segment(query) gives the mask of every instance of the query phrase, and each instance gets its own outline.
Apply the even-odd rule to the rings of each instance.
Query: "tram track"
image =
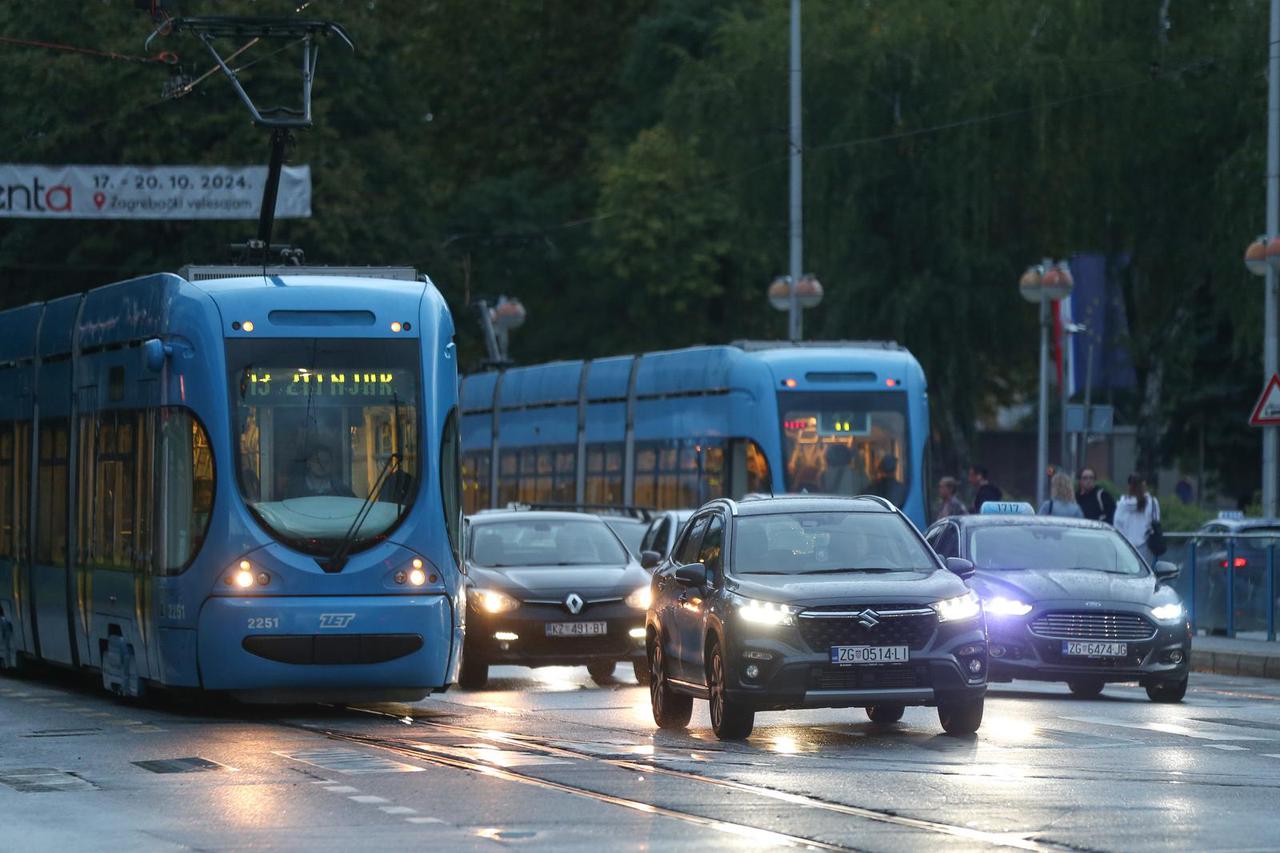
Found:
[[[414,718],[411,725],[516,749],[541,753],[554,758],[591,763],[643,775],[656,775],[822,813],[832,814],[1002,849],[1083,853],[1089,849],[1033,837],[1035,833],[999,833],[827,800],[768,787],[704,775],[640,760],[596,755],[564,746],[539,737],[472,727],[447,722]],[[377,748],[430,763],[553,790],[651,814],[659,815],[774,844],[815,849],[850,851],[859,847],[713,818],[685,810],[651,803],[547,778],[526,770],[500,766],[466,754],[466,750],[421,740],[373,735],[314,726],[300,726],[338,741]],[[404,723],[406,718],[373,709],[352,709]]]

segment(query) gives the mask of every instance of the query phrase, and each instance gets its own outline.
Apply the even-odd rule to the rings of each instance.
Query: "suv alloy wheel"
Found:
[[[654,638],[650,643],[648,652],[650,668],[650,679],[649,683],[652,709],[655,722],[661,729],[681,729],[687,727],[692,715],[693,700],[691,696],[674,693],[666,683],[665,663],[660,640]]]
[[[711,721],[713,730],[719,739],[744,739],[749,736],[754,726],[754,711],[730,700],[725,694],[725,666],[718,641],[712,643],[708,675],[709,701]]]

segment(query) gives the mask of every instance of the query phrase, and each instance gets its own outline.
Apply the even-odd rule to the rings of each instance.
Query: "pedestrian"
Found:
[[[989,480],[989,470],[983,465],[972,465],[969,470],[968,479],[970,486],[975,489],[973,502],[971,511],[975,514],[979,513],[983,504],[988,501],[1000,501],[1003,496],[1002,490]]]
[[[942,518],[959,515],[965,515],[967,511],[963,503],[958,496],[959,483],[957,479],[949,476],[940,479],[938,484],[939,506],[937,517]]]
[[[869,488],[869,493],[885,498],[898,507],[902,505],[905,492],[902,481],[898,478],[896,457],[891,454],[886,454],[880,461],[877,470],[878,474],[876,480],[872,482]]]
[[[1148,494],[1144,478],[1136,473],[1128,477],[1128,493],[1117,502],[1114,518],[1114,526],[1141,554],[1148,564],[1153,563],[1155,556],[1152,551],[1149,542],[1154,526],[1160,522],[1160,511],[1157,499],[1153,496]]]
[[[1052,476],[1050,498],[1043,503],[1038,510],[1038,514],[1064,517],[1083,518],[1084,514],[1076,499],[1074,488],[1070,475],[1063,471],[1058,471]]]
[[[1088,466],[1081,470],[1079,477],[1079,489],[1076,499],[1085,518],[1092,520],[1101,520],[1111,525],[1114,521],[1116,506],[1115,499],[1103,488],[1097,484],[1096,471]]]

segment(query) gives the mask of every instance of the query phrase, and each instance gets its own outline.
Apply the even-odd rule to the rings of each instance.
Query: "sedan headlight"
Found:
[[[1176,623],[1182,620],[1184,613],[1183,605],[1179,603],[1169,603],[1152,608],[1152,616],[1158,621],[1166,623]]]
[[[981,613],[981,602],[976,592],[970,590],[963,595],[953,598],[936,602],[930,605],[937,613],[939,622],[945,622],[962,621],[975,618]]]
[[[508,612],[519,607],[521,602],[500,591],[476,589],[470,594],[470,601],[476,609],[489,614],[496,614]]]
[[[646,585],[636,590],[627,596],[624,603],[629,607],[642,610],[648,610],[652,602],[652,591],[650,586]]]
[[[797,608],[779,604],[747,598],[739,596],[735,598],[739,615],[746,621],[758,624],[774,626],[789,626],[795,624],[795,615]]]
[[[996,615],[1019,616],[1025,615],[1033,609],[1031,605],[1018,600],[1008,599],[1001,597],[985,600],[984,607],[987,613]]]

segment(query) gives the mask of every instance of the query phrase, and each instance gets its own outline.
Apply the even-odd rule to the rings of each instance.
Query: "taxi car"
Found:
[[[1139,682],[1154,702],[1181,702],[1187,688],[1192,633],[1186,610],[1170,582],[1179,574],[1176,564],[1160,561],[1151,567],[1115,528],[1099,521],[1035,515],[1029,503],[988,502],[979,515],[953,516],[938,521],[926,531],[926,538],[941,558],[966,558],[976,567],[972,585],[983,599],[990,644],[990,679],[997,682],[1018,679],[1065,682],[1074,695],[1096,697],[1108,682]]]
[[[963,558],[944,562],[930,549],[912,523],[888,500],[878,497],[783,496],[739,501],[719,498],[701,507],[686,524],[670,555],[656,567],[646,629],[652,713],[659,728],[683,728],[689,724],[694,698],[708,700],[712,728],[720,739],[746,738],[752,731],[756,712],[806,707],[862,707],[873,722],[890,723],[902,718],[905,706],[936,706],[941,726],[950,735],[970,735],[981,725],[986,687],[987,647],[980,602],[962,579],[972,568]]]
[[[618,661],[631,661],[637,680],[646,684],[648,673],[644,650],[644,623],[650,595],[650,576],[604,521],[595,516],[578,513],[513,510],[488,510],[469,517],[464,540],[468,604],[459,685],[467,689],[485,685],[490,664],[513,664],[533,667],[555,665],[585,665],[596,684],[608,684]]]

